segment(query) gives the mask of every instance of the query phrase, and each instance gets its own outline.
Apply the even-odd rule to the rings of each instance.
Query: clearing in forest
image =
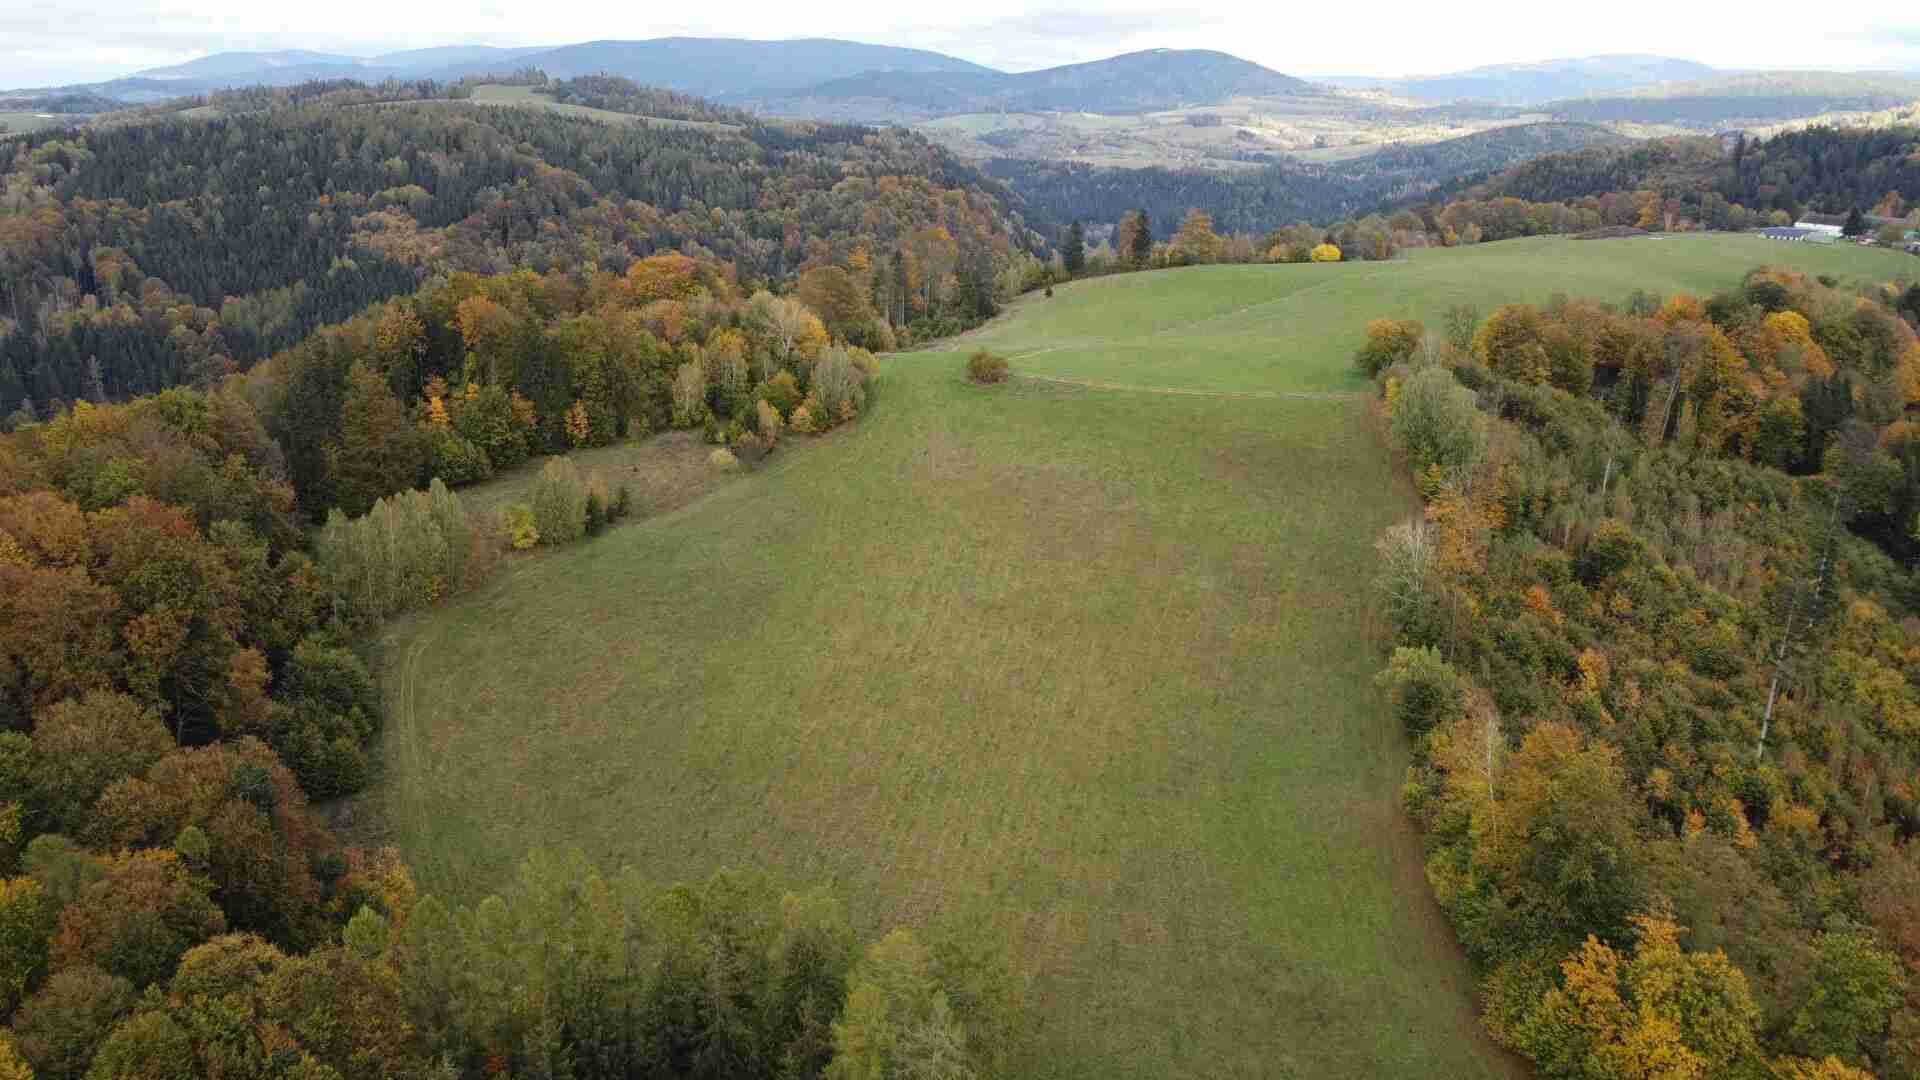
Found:
[[[516,560],[473,595],[391,626],[381,642],[390,709],[380,803],[423,887],[465,901],[499,885],[530,847],[579,847],[604,864],[631,863],[661,883],[702,878],[720,866],[761,868],[791,886],[829,885],[865,930],[983,909],[1007,932],[1031,989],[1035,1057],[1022,1074],[1078,1077],[1269,1076],[1469,1077],[1513,1075],[1475,1025],[1466,967],[1427,895],[1419,848],[1396,804],[1408,749],[1370,685],[1388,638],[1372,596],[1373,538],[1412,504],[1368,425],[1348,357],[1369,317],[1437,314],[1449,304],[1730,284],[1761,258],[1859,274],[1892,273],[1852,252],[1712,237],[1656,241],[1534,241],[1428,253],[1387,265],[1204,268],[1095,280],[1029,299],[968,341],[1013,355],[1015,373],[1217,394],[1139,393],[1025,379],[986,389],[962,381],[960,351],[884,357],[870,416],[652,517],[577,546]]]

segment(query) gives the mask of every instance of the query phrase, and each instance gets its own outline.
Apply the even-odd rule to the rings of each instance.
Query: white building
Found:
[[[1794,228],[1821,234],[1830,237],[1837,238],[1842,235],[1842,226],[1809,221],[1800,221],[1795,223]]]

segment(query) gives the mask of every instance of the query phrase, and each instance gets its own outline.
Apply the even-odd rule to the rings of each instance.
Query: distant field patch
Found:
[[[648,117],[557,102],[549,95],[530,86],[488,84],[475,87],[472,100],[475,104],[537,106],[567,115],[580,116],[611,123],[656,125],[718,131],[739,130],[737,125],[706,121],[695,121],[657,117]]]
[[[49,127],[84,124],[91,118],[85,115],[49,115],[30,112],[10,112],[0,111],[0,131],[7,133],[22,133],[34,131]]]

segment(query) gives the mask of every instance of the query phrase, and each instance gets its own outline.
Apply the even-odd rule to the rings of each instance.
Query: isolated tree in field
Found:
[[[1086,256],[1083,227],[1077,219],[1068,228],[1061,252],[1063,267],[1069,276],[1076,276],[1084,269]]]
[[[1185,262],[1203,264],[1217,261],[1221,250],[1221,240],[1213,230],[1211,216],[1198,208],[1191,208],[1177,233],[1172,246],[1178,258]]]
[[[588,486],[571,459],[555,456],[547,461],[532,493],[531,504],[541,543],[558,544],[571,542],[583,536],[586,529]]]

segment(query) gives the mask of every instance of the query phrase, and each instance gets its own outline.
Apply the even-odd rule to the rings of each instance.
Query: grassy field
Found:
[[[579,846],[604,863],[631,862],[660,882],[698,878],[723,865],[763,868],[792,885],[829,884],[866,930],[984,907],[1011,936],[1032,992],[1036,1056],[1022,1074],[1070,1077],[1469,1077],[1513,1075],[1473,1022],[1471,981],[1421,878],[1419,846],[1396,807],[1407,748],[1369,686],[1386,639],[1370,589],[1373,536],[1410,510],[1411,498],[1367,425],[1346,361],[1366,317],[1429,313],[1457,301],[1731,283],[1761,255],[1861,275],[1886,271],[1859,249],[1738,246],[1735,240],[1489,245],[1380,266],[1211,268],[1089,281],[1026,304],[976,336],[1016,356],[1015,371],[1205,393],[1140,393],[1026,379],[983,390],[960,380],[960,350],[886,357],[870,416],[751,475],[710,486],[664,464],[692,500],[580,546],[517,560],[473,596],[390,627],[380,643],[390,714],[377,809],[428,889],[468,900],[499,884],[530,846]],[[631,467],[649,451],[620,450],[606,462]]]
[[[1619,301],[1637,287],[1661,294],[1684,289],[1703,293],[1729,285],[1754,265],[1772,263],[1807,272],[1877,280],[1920,273],[1920,259],[1884,249],[1777,242],[1747,235],[1700,234],[1669,237],[1587,241],[1545,237],[1450,249],[1419,250],[1395,261],[1316,265],[1195,267],[1166,274],[1117,275],[1058,288],[1052,300],[1033,293],[1016,303],[1008,317],[969,337],[968,343],[1008,354],[1020,372],[1118,384],[1239,392],[1353,391],[1362,381],[1350,363],[1365,321],[1379,317],[1420,318],[1434,327],[1449,305],[1473,304],[1485,313],[1498,303],[1547,300],[1554,292]],[[1043,304],[1050,309],[1044,317],[1031,316]]]
[[[47,127],[66,125],[83,125],[90,117],[83,115],[51,115],[28,112],[17,112],[0,111],[0,133],[27,133]]]

